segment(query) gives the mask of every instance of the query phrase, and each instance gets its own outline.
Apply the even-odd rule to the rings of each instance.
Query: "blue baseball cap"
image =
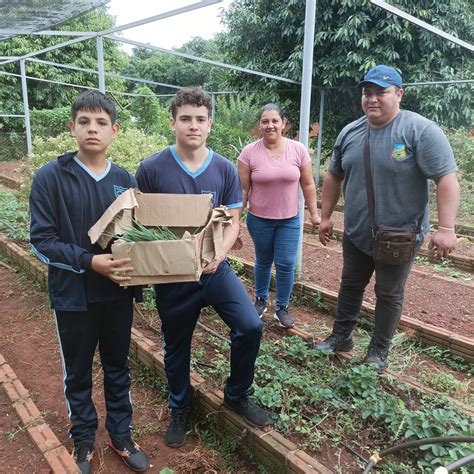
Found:
[[[391,67],[384,65],[377,65],[368,71],[363,80],[357,85],[363,86],[367,83],[371,83],[379,86],[383,88],[387,88],[391,86],[395,86],[402,89],[402,77],[396,70]]]

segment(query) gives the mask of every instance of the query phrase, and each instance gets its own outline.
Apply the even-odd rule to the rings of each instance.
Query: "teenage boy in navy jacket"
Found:
[[[82,473],[91,473],[91,463],[98,420],[92,397],[92,367],[95,351],[98,344],[104,375],[104,391],[107,411],[106,426],[110,436],[110,446],[134,471],[145,471],[149,466],[148,458],[132,439],[130,426],[132,415],[128,353],[130,344],[134,296],[141,298],[141,289],[132,287],[123,289],[119,284],[130,280],[129,272],[133,270],[129,259],[114,260],[109,249],[103,250],[98,246],[91,244],[87,232],[119,194],[129,188],[137,187],[136,179],[124,169],[108,161],[105,156],[108,147],[119,131],[114,104],[103,94],[97,91],[87,91],[79,95],[72,107],[72,118],[69,127],[78,144],[79,152],[65,154],[43,166],[34,176],[30,198],[31,225],[30,230],[30,242],[37,257],[49,266],[48,282],[50,298],[55,314],[63,366],[66,404],[71,422],[70,436],[74,442],[74,458]]]
[[[171,410],[171,422],[165,434],[167,446],[178,447],[184,443],[192,402],[192,390],[190,382],[190,356],[192,335],[202,308],[212,306],[230,329],[231,348],[230,375],[226,382],[224,401],[227,407],[240,414],[252,425],[264,426],[268,421],[266,412],[251,400],[255,363],[259,348],[263,325],[243,285],[231,268],[226,258],[239,233],[239,216],[242,205],[242,189],[236,168],[231,162],[206,147],[206,140],[210,130],[211,97],[199,89],[181,89],[171,103],[171,125],[176,137],[176,144],[144,160],[136,175],[140,190],[149,193],[213,194],[213,207],[226,205],[231,213],[233,223],[224,229],[223,252],[205,267],[200,282],[160,284],[155,286],[156,304],[162,324],[161,328],[164,340],[164,359],[169,391],[169,406]]]

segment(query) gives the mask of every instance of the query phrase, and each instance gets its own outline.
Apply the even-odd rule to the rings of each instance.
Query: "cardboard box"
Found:
[[[198,281],[201,275],[203,267],[223,251],[223,226],[232,222],[228,209],[223,206],[213,209],[211,201],[212,195],[152,194],[141,193],[138,189],[129,189],[120,195],[109,207],[88,233],[92,243],[97,243],[103,248],[107,247],[114,235],[120,235],[130,228],[134,219],[146,226],[165,226],[182,238],[178,240],[137,242],[132,243],[117,239],[111,246],[114,259],[131,258],[134,269],[127,286],[147,284]]]

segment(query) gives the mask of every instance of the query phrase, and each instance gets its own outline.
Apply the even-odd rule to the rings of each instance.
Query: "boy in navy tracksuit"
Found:
[[[231,330],[231,372],[225,387],[225,404],[253,425],[262,426],[267,423],[267,413],[251,400],[255,361],[259,348],[263,325],[244,287],[231,268],[226,258],[239,233],[239,213],[242,206],[242,193],[240,181],[235,167],[226,159],[206,147],[206,141],[211,125],[211,98],[198,88],[179,90],[171,105],[172,118],[171,125],[176,137],[176,144],[144,160],[136,175],[140,190],[147,193],[213,194],[213,206],[226,205],[231,212],[233,224],[226,227],[224,231],[223,253],[207,265],[199,282],[163,284],[155,285],[156,304],[162,324],[165,368],[168,381],[171,422],[164,437],[168,446],[177,447],[184,443],[192,400],[192,391],[190,381],[190,355],[192,335],[202,307],[212,306]]]
[[[137,186],[136,181],[126,170],[108,161],[105,156],[108,147],[119,131],[115,107],[104,94],[96,91],[88,91],[79,95],[72,107],[72,119],[69,125],[80,151],[65,154],[43,166],[34,176],[30,198],[31,225],[30,240],[33,250],[40,260],[49,265],[48,283],[51,302],[55,312],[64,376],[64,389],[68,413],[72,424],[70,435],[74,441],[76,462],[82,473],[91,472],[91,462],[98,420],[92,398],[92,367],[95,351],[98,344],[104,375],[104,389],[107,413],[106,426],[110,436],[110,446],[132,470],[142,471],[149,467],[148,458],[131,438],[131,426],[132,410],[130,394],[130,377],[128,357],[133,313],[133,297],[141,298],[141,289],[132,287],[124,289],[118,285],[131,279],[127,274],[132,270],[130,259],[114,260],[109,249],[103,251],[98,245],[91,245],[87,232],[119,194],[129,188]]]

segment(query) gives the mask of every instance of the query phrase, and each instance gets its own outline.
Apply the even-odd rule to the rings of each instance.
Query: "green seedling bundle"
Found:
[[[128,242],[159,241],[172,240],[181,240],[170,229],[165,226],[146,227],[134,218],[133,223],[133,227],[126,229],[123,235],[115,235],[114,237],[123,241]]]

